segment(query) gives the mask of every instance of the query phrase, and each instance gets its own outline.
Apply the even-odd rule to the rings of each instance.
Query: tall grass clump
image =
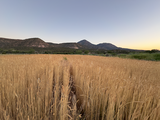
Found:
[[[20,120],[24,119],[33,120],[65,120],[69,119],[78,120],[82,119],[91,120],[160,120],[160,81],[160,62],[146,61],[142,61],[112,57],[85,56],[81,55],[2,55],[0,58],[0,120]]]
[[[160,53],[133,53],[135,54],[132,53],[130,54],[122,54],[118,55],[118,57],[123,58],[128,58],[142,60],[147,60],[156,61],[160,61]]]
[[[153,56],[155,60],[160,60],[160,53],[154,53]]]

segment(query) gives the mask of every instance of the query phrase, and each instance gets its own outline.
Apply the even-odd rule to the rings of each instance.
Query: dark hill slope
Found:
[[[52,43],[47,43],[51,46],[49,47],[54,47],[65,48],[78,49],[82,49],[85,48],[81,45],[77,43],[62,43],[58,44]]]
[[[110,43],[101,43],[97,45],[95,45],[86,40],[82,40],[78,42],[80,44],[87,47],[89,49],[101,49],[110,50],[117,49],[119,48],[114,45]]]
[[[118,49],[118,47],[110,43],[101,43],[97,45],[98,49],[104,49],[109,50]]]
[[[78,44],[79,44],[87,48],[88,49],[97,49],[97,46],[84,39],[84,40],[79,41]]]
[[[4,38],[0,38],[0,48],[10,48],[14,47],[12,48],[19,47],[33,47],[44,48],[49,47],[49,44],[46,43],[42,40],[38,38],[31,38],[23,40],[17,39],[12,39]]]

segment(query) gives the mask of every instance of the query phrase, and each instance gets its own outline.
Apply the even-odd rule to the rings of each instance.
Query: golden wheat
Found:
[[[52,119],[57,120],[77,119],[98,120],[160,120],[160,62],[147,61],[143,61],[110,57],[87,56],[79,55],[1,55],[0,58],[0,119],[3,120],[42,120]]]

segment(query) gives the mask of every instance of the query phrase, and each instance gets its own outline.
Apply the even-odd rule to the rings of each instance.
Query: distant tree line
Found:
[[[87,54],[91,51],[87,50],[82,50],[68,49],[43,49],[37,48],[23,49],[4,49],[0,48],[0,54]]]
[[[124,49],[109,50],[97,49],[78,49],[62,48],[11,48],[7,49],[9,48],[4,49],[0,48],[0,54],[89,54],[94,55],[111,56],[123,56],[128,54],[145,53],[150,53],[148,54],[156,53],[160,52],[160,51],[155,49],[151,50],[143,51]]]

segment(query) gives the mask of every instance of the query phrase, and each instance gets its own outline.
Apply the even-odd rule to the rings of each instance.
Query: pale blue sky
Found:
[[[78,42],[79,40],[86,39],[91,42],[95,44],[104,42],[111,43],[115,44],[116,46],[128,48],[141,49],[160,49],[160,0],[0,0],[0,37],[24,39],[27,38],[38,37],[42,39],[47,42],[59,43],[66,42]]]

